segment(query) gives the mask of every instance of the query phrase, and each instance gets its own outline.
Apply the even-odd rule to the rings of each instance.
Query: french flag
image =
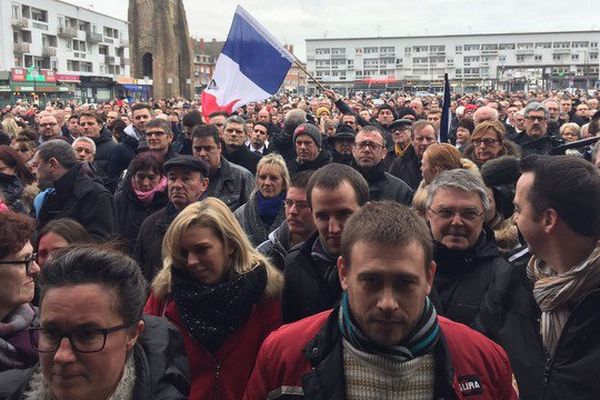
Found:
[[[250,102],[267,99],[278,91],[294,60],[294,56],[289,53],[287,49],[244,9],[238,5],[236,9],[233,21],[225,44],[216,64],[214,75],[209,85],[203,92],[201,97],[202,105],[202,112],[207,122],[209,115],[217,111],[225,111],[231,113],[240,107]]]

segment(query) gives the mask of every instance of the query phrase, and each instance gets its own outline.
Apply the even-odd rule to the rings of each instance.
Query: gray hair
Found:
[[[161,118],[156,118],[147,122],[145,128],[146,131],[150,129],[151,128],[157,128],[162,129],[165,134],[169,135],[173,135],[173,134],[170,122]]]
[[[65,168],[71,168],[76,162],[76,156],[73,149],[69,143],[61,139],[53,139],[40,145],[37,151],[41,160],[47,161],[53,158],[57,160],[59,164]]]
[[[491,206],[486,187],[482,179],[470,171],[461,169],[453,169],[441,173],[429,184],[426,203],[426,208],[430,207],[437,192],[443,188],[451,188],[465,192],[469,192],[476,193],[479,197],[485,211],[489,210]]]
[[[294,129],[301,124],[307,122],[306,113],[304,110],[300,109],[292,109],[285,114],[284,121],[284,125],[289,126],[294,126]]]
[[[561,126],[559,129],[559,134],[562,135],[565,130],[570,128],[571,129],[575,131],[580,138],[581,134],[581,129],[579,125],[573,122],[569,122],[562,125]]]
[[[545,99],[542,103],[545,107],[546,105],[546,104],[550,102],[554,102],[558,107],[560,107],[560,103],[557,99],[551,98],[547,99]]]
[[[94,155],[95,153],[96,155],[96,145],[94,141],[91,138],[82,136],[75,139],[72,144],[72,148],[75,148],[76,144],[80,142],[82,142],[90,144]]]
[[[482,122],[485,120],[491,120],[487,117],[491,117],[492,120],[498,120],[499,115],[498,110],[488,106],[485,106],[478,109],[474,112],[473,117],[474,121]],[[484,118],[480,121],[481,116],[482,117]]]
[[[225,120],[224,127],[226,128],[228,124],[232,123],[241,124],[243,128],[244,132],[246,128],[246,121],[241,117],[237,115],[232,115]]]
[[[544,113],[544,117],[547,119],[549,115],[549,111],[548,110],[542,103],[536,102],[531,102],[525,107],[524,112],[524,117],[527,118],[530,112],[533,111],[543,111]]]

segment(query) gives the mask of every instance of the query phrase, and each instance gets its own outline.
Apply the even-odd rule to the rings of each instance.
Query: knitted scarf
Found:
[[[253,307],[259,300],[263,294],[267,283],[267,273],[264,265],[259,265],[251,271],[234,277],[226,282],[209,285],[202,284],[183,271],[172,268],[172,290],[174,301],[185,326],[192,336],[207,350],[212,354],[216,353],[229,336],[246,323],[252,311]]]
[[[0,371],[11,369],[22,369],[34,364],[37,358],[37,353],[34,352],[29,343],[29,336],[27,329],[32,323],[36,315],[36,310],[29,304],[23,304],[6,316],[4,320],[0,321]]]
[[[135,183],[135,180],[132,176],[131,181],[131,185],[134,192],[137,198],[145,205],[151,204],[153,200],[156,193],[165,191],[167,188],[167,179],[164,175],[159,182],[155,187],[148,191],[143,191],[139,189]]]
[[[386,347],[377,344],[362,331],[356,322],[349,307],[348,293],[345,291],[342,296],[339,313],[338,324],[341,333],[346,340],[355,348],[366,353],[378,355],[390,358],[398,362],[406,362],[422,356],[432,351],[438,340],[440,335],[440,329],[438,323],[436,311],[428,297],[426,297],[424,306],[417,324],[409,334],[396,346]]]
[[[260,191],[257,191],[258,213],[261,219],[270,226],[275,220],[280,213],[283,208],[283,204],[286,197],[286,192],[282,192],[274,198],[270,199],[264,198]]]
[[[570,315],[571,309],[586,295],[592,290],[600,286],[600,240],[595,248],[585,261],[565,272],[558,275],[548,264],[533,255],[527,267],[528,278],[534,283],[533,295],[541,310],[540,328],[544,345],[550,354],[553,355],[564,327]]]

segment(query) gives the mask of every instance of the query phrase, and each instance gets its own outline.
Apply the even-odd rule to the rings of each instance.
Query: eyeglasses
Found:
[[[528,116],[526,119],[530,121],[546,122],[546,117],[544,116]]]
[[[33,327],[29,328],[30,340],[32,346],[37,352],[44,353],[53,353],[57,351],[61,344],[63,338],[67,338],[73,350],[80,353],[93,353],[102,351],[105,346],[108,334],[130,327],[135,324],[131,322],[108,328],[88,328],[75,330],[68,333],[63,333],[53,329],[47,329],[39,327]],[[36,332],[40,336],[36,343]]]
[[[17,265],[25,264],[26,272],[29,275],[31,267],[34,261],[38,261],[37,260],[38,255],[36,251],[28,256],[23,260],[0,261],[0,265],[2,265],[19,264]]]
[[[354,144],[355,147],[362,151],[367,149],[368,148],[373,149],[371,150],[377,151],[383,148],[383,145],[373,142],[368,141],[364,141],[362,142],[358,142]]]
[[[303,201],[295,201],[288,199],[286,199],[284,203],[287,208],[290,209],[294,206],[299,210],[303,210],[309,208],[309,206],[307,202]]]
[[[465,221],[473,221],[482,216],[485,212],[480,212],[474,209],[456,210],[444,208],[437,210],[430,208],[428,209],[435,214],[440,218],[445,219],[453,219],[456,214],[458,213],[461,219]]]
[[[496,139],[487,138],[485,139],[478,139],[472,140],[472,144],[476,147],[481,146],[479,145],[484,144],[485,147],[488,147],[493,145],[498,142],[500,141]]]
[[[147,131],[146,134],[147,137],[155,136],[158,137],[162,136],[166,134],[164,131]]]

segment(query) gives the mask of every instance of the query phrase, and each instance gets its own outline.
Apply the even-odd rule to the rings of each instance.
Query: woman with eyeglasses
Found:
[[[476,126],[471,137],[471,143],[466,146],[463,151],[464,155],[480,167],[489,160],[497,158],[504,155],[511,155],[520,158],[521,152],[519,146],[506,138],[506,130],[500,121],[495,120],[493,121],[483,121]]]
[[[181,337],[176,328],[159,318],[141,316],[146,296],[146,284],[138,266],[132,259],[120,253],[98,245],[89,244],[62,249],[42,272],[40,278],[42,293],[38,324],[29,329],[32,347],[39,353],[39,364],[22,372],[8,371],[0,375],[0,397],[15,400],[37,399],[46,400],[185,400],[189,391],[189,371]]]
[[[30,367],[37,362],[37,355],[31,346],[27,330],[34,321],[37,309],[30,304],[33,298],[35,289],[35,279],[41,270],[35,260],[34,249],[30,242],[35,228],[35,221],[27,216],[9,211],[0,212],[0,371],[12,369],[22,369]]]
[[[270,332],[278,328],[281,322],[280,295],[283,283],[283,276],[265,257],[255,250],[227,205],[217,198],[210,197],[202,201],[194,203],[185,208],[170,225],[163,240],[163,267],[152,283],[152,292],[144,311],[151,315],[163,316],[176,326],[183,334],[192,376],[190,400],[219,399],[241,399],[247,382],[253,369],[259,348]]]
[[[117,191],[114,198],[118,217],[118,223],[119,235],[128,250],[132,253],[142,223],[148,216],[163,208],[168,203],[167,186],[167,179],[162,167],[163,161],[156,153],[150,151],[139,154],[133,159],[128,168],[127,173],[123,181],[121,189]]]
[[[251,195],[248,201],[236,210],[234,214],[255,248],[267,239],[270,232],[274,231],[282,223],[285,218],[284,200],[285,200],[290,178],[284,159],[280,155],[272,153],[265,156],[260,160],[257,166],[256,183],[256,188]]]

